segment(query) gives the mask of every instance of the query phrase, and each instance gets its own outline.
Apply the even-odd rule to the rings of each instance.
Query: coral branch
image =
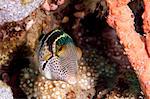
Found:
[[[112,27],[115,29],[117,34],[120,39],[121,44],[125,45],[124,46],[125,51],[128,56],[129,60],[131,63],[137,74],[142,88],[147,98],[150,99],[150,60],[146,49],[145,44],[141,39],[140,35],[137,33],[136,33],[134,25],[134,16],[132,12],[128,6],[127,4],[128,4],[130,0],[106,0],[107,3],[109,8],[109,14],[107,19],[107,23]]]
[[[145,8],[144,12],[142,16],[143,20],[143,27],[144,31],[146,34],[146,46],[149,54],[150,56],[150,11],[149,13],[150,5],[150,0],[144,0],[144,8],[145,6],[144,10]]]

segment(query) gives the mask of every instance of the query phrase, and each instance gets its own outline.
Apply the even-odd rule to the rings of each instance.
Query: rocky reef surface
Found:
[[[0,3],[0,24],[2,24],[6,22],[18,21],[21,20],[26,17],[30,14],[43,3],[44,0],[1,0]]]

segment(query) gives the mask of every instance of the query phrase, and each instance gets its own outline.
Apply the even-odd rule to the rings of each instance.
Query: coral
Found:
[[[76,85],[71,85],[65,82],[61,81],[52,81],[47,79],[43,76],[41,75],[37,75],[38,72],[36,70],[35,74],[31,68],[25,68],[27,69],[23,69],[23,71],[21,75],[21,79],[20,86],[22,89],[27,95],[29,99],[30,99],[34,97],[38,99],[45,98],[51,98],[56,99],[60,98],[65,99],[78,99],[82,97],[85,99],[87,97],[89,97],[89,94],[91,98],[93,94],[94,96],[94,91],[93,87],[95,86],[90,86],[91,83],[88,83],[89,79],[90,80],[92,79],[87,78],[85,74],[84,76],[82,75],[79,79],[79,83]],[[66,98],[69,97],[71,98]]]
[[[115,31],[111,28],[107,28],[103,30],[103,35],[102,33],[103,40],[101,40],[105,43],[102,45],[106,47],[104,47],[104,52],[107,54],[105,55],[111,59],[110,61],[115,62],[115,66],[111,68],[115,69],[114,68],[114,67],[118,69],[116,70],[115,71],[115,75],[113,75],[113,79],[117,74],[117,79],[116,83],[117,87],[115,88],[119,91],[112,91],[112,96],[110,94],[110,97],[114,96],[119,96],[120,98],[123,97],[143,97],[143,96],[139,94],[141,90],[139,85],[138,78],[137,78],[135,73],[134,72],[126,54],[124,53],[124,49],[122,45],[119,42],[119,38],[118,40],[117,35]],[[128,86],[128,88],[126,87],[127,88],[123,88],[121,87],[123,82],[124,83],[123,86]],[[107,75],[106,73],[105,75]]]
[[[87,89],[91,89],[95,87],[96,81],[98,77],[99,73],[98,75],[98,71],[96,71],[96,67],[98,67],[96,60],[97,61],[93,56],[92,58],[92,56],[94,52],[95,51],[91,52],[89,51],[84,49],[84,51],[82,48],[83,53],[83,57],[82,55],[81,60],[79,60],[78,75],[78,82],[81,88],[87,90]],[[91,57],[88,57],[89,56]]]
[[[14,51],[16,50],[17,46],[22,45],[20,44],[24,43],[19,40],[15,38],[13,38],[9,41],[6,41],[2,42],[2,46],[0,46],[1,49],[0,54],[0,65],[3,66],[3,65],[8,66],[8,65],[12,58],[12,56],[11,56]]]
[[[148,0],[144,0],[144,12],[142,16],[143,20],[143,27],[145,33],[146,33],[145,37],[146,36],[145,40],[146,42],[146,46],[148,53],[149,56],[150,54],[150,46],[148,45],[150,45],[149,41],[150,43],[150,31],[149,22],[150,24],[149,18],[150,14],[148,10],[149,10],[150,6],[149,8],[150,4],[150,1]]]
[[[9,56],[6,54],[4,54],[0,53],[0,66],[7,63],[8,59],[9,61]],[[0,68],[1,68],[2,67],[0,67]]]
[[[16,48],[24,43],[25,39],[25,35],[26,33],[24,31],[24,25],[20,23],[13,22],[11,23],[7,23],[2,26],[0,26],[0,33],[2,36],[1,35],[0,46],[0,50],[1,48],[0,53],[1,59],[0,61],[4,61],[0,63],[1,65],[1,66],[5,64],[5,66],[9,66],[8,65],[12,58],[12,54],[16,49]]]
[[[93,92],[92,92],[93,90],[92,89],[86,90],[82,90],[78,85],[74,86],[73,86],[61,81],[51,81],[47,80],[43,77],[38,81],[36,82],[38,86],[36,87],[39,89],[37,89],[39,92],[39,97],[45,97],[49,98],[47,97],[51,98],[56,99],[62,98],[60,99],[77,99],[81,98],[86,99],[88,96],[89,98],[90,93],[92,96]]]
[[[2,99],[13,99],[13,94],[10,87],[5,83],[0,80],[0,94],[1,92],[0,97]]]
[[[35,97],[36,93],[36,91],[34,89],[34,84],[37,78],[39,72],[37,71],[33,72],[33,69],[29,68],[24,68],[22,71],[21,75],[20,76],[21,80],[20,78],[20,86],[25,93],[29,99],[33,97]]]
[[[17,35],[16,37],[12,37],[10,38],[9,36],[4,39],[2,43],[1,41],[0,47],[1,51],[0,49],[0,65],[2,66],[3,65],[8,66],[8,65],[12,58],[12,54],[16,49],[18,45],[19,47],[22,43],[23,45],[24,39],[21,38],[24,37],[24,33],[23,33],[19,36]]]
[[[12,0],[14,1],[10,0],[5,1],[7,0],[3,1],[1,1],[0,4],[0,10],[1,8],[0,13],[0,24],[4,24],[6,22],[18,21],[21,20],[29,15],[33,11],[37,8],[42,4],[44,0]]]
[[[112,1],[110,0],[106,0],[107,3],[109,8],[109,14],[107,18],[107,20],[108,24],[116,30],[116,34],[117,34],[120,40],[121,44],[125,45],[124,46],[125,51],[128,56],[129,60],[130,61],[138,76],[141,86],[147,97],[148,99],[150,94],[149,88],[149,84],[148,84],[150,79],[149,72],[150,71],[149,66],[150,62],[147,49],[147,46],[145,46],[145,42],[142,41],[140,35],[137,33],[136,32],[134,26],[134,16],[131,11],[127,4],[128,4],[130,0],[125,0],[121,1],[117,0]]]
[[[49,3],[52,1],[48,0],[45,0],[44,4],[42,6],[45,10],[49,11],[53,11],[57,9],[59,5],[65,4],[63,3],[66,1],[62,0],[56,0],[55,3],[51,2],[53,3]]]

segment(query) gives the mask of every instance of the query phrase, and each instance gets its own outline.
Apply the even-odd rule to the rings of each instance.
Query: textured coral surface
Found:
[[[9,22],[21,20],[29,15],[33,11],[37,8],[42,4],[43,0],[1,0],[0,3],[0,24],[3,24],[5,22]]]
[[[129,60],[130,61],[138,76],[141,83],[143,90],[147,96],[148,99],[150,98],[150,87],[149,83],[150,81],[150,77],[149,72],[150,74],[150,69],[149,48],[149,36],[148,32],[149,30],[148,25],[148,21],[147,21],[149,12],[148,14],[147,8],[149,4],[149,2],[144,1],[145,7],[145,11],[143,15],[144,23],[144,30],[146,33],[146,43],[145,45],[145,41],[143,41],[138,33],[136,33],[134,25],[134,16],[127,4],[129,3],[129,0],[120,1],[118,0],[110,1],[112,0],[107,0],[107,1],[109,8],[109,13],[107,23],[115,29],[117,34],[120,39],[120,42],[124,45],[125,51],[128,56]],[[125,27],[126,25],[126,29]]]
[[[0,82],[0,94],[1,92],[0,98],[3,99],[13,99],[13,94],[11,88],[5,83],[1,81]]]

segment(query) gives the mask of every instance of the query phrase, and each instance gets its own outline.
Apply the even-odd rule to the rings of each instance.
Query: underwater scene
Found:
[[[150,0],[0,0],[0,99],[150,99],[150,24]]]

